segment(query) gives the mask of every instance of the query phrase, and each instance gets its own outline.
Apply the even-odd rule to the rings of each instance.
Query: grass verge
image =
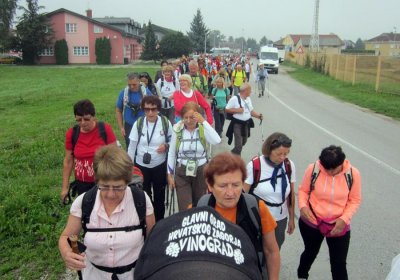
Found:
[[[60,279],[65,270],[57,245],[58,238],[65,225],[70,207],[63,207],[59,200],[62,176],[62,162],[64,154],[64,139],[66,130],[75,124],[72,107],[76,101],[85,98],[91,99],[95,104],[97,118],[111,124],[118,138],[122,143],[122,138],[118,132],[115,116],[115,102],[120,91],[126,84],[126,74],[131,71],[141,72],[146,70],[153,78],[157,68],[146,65],[137,65],[133,67],[48,67],[0,66],[0,97],[2,101],[0,107],[0,218],[0,279]]]
[[[336,80],[329,76],[318,73],[312,70],[289,62],[285,62],[285,66],[289,75],[300,82],[322,92],[342,100],[368,109],[374,112],[381,114],[400,120],[400,95],[393,94],[382,92],[376,93],[370,85],[357,84],[353,86],[349,83]],[[400,84],[396,86],[400,88]]]

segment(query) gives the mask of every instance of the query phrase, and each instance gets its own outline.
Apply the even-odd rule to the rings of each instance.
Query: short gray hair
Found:
[[[139,79],[139,74],[135,72],[131,72],[127,74],[127,79],[130,80],[138,79],[139,81],[140,77]]]
[[[249,88],[251,88],[250,84],[247,82],[243,83],[240,87],[240,92],[243,92]]]

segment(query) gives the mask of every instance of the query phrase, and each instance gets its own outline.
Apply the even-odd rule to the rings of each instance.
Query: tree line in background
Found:
[[[218,30],[211,30],[206,27],[200,9],[198,9],[190,25],[190,29],[186,35],[181,32],[171,32],[166,34],[159,42],[156,37],[151,22],[146,26],[145,31],[144,47],[142,55],[142,60],[155,60],[180,57],[183,54],[210,52],[211,48],[216,47],[229,47],[234,50],[242,52],[246,52],[250,50],[254,52],[258,51],[259,47],[273,43],[264,35],[259,42],[253,38],[237,37],[229,36],[228,38]],[[49,23],[49,20],[45,13],[40,12],[44,7],[38,5],[38,0],[26,0],[27,8],[17,6],[17,0],[0,0],[0,53],[11,50],[23,52],[23,64],[34,64],[37,60],[41,52],[54,42],[53,32]],[[111,48],[109,40],[105,38],[96,39],[96,59],[98,64],[110,64],[110,59],[105,56],[111,55]],[[55,42],[56,64],[68,64],[68,46],[63,42]],[[17,8],[21,9],[23,12],[16,25],[15,33],[11,32],[13,20]],[[364,49],[364,45],[362,40],[358,38],[354,49],[359,50]]]
[[[198,53],[208,52],[215,47],[227,47],[244,52],[250,49],[253,51],[258,51],[259,47],[272,43],[272,41],[268,40],[265,35],[258,43],[254,38],[248,38],[247,40],[243,37],[235,38],[232,36],[227,37],[218,30],[211,30],[206,27],[200,9],[198,9],[190,25],[190,31],[188,31],[186,36],[180,32],[173,32],[167,33],[158,43],[150,20],[146,28],[143,52],[141,58],[144,60],[157,60],[161,58],[174,58],[179,57],[183,54],[187,55],[193,52]]]

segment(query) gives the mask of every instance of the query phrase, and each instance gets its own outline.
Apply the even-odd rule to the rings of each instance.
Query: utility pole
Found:
[[[319,0],[315,0],[315,5],[313,23],[312,32],[310,40],[309,48],[310,52],[316,53],[319,52],[319,37],[318,30],[319,10]]]

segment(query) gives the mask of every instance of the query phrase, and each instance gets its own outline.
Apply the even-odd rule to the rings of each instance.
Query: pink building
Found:
[[[96,39],[105,37],[109,39],[111,44],[111,64],[122,64],[131,62],[140,58],[142,50],[142,46],[139,42],[140,36],[129,33],[116,27],[93,19],[91,10],[87,10],[87,17],[62,8],[47,14],[50,19],[54,33],[54,42],[63,39],[67,40],[69,64],[96,64],[95,45]],[[55,64],[54,45],[43,50],[40,56],[39,62],[43,64]]]

